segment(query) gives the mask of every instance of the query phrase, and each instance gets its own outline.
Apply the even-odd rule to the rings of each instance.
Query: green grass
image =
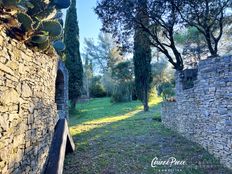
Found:
[[[165,128],[160,121],[160,98],[153,98],[150,103],[151,107],[149,112],[144,113],[140,102],[134,101],[129,103],[111,104],[109,98],[103,98],[101,99],[93,99],[88,102],[79,104],[75,111],[71,111],[69,123],[70,127],[70,131],[74,139],[77,148],[75,152],[66,157],[64,169],[64,173],[71,174],[77,173],[82,174],[120,174],[163,173],[169,173],[162,168],[152,168],[150,165],[153,158],[157,157],[164,160],[170,157],[175,157],[179,160],[186,160],[188,165],[183,167],[178,171],[176,167],[171,168],[174,173],[187,174],[199,174],[203,173],[216,174],[227,174],[231,173],[225,169],[207,152],[198,145],[187,140],[175,133]],[[210,164],[214,163],[215,165],[211,167],[206,167],[198,164],[204,162]]]

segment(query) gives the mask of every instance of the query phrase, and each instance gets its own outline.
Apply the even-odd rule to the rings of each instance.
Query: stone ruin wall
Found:
[[[164,102],[162,105],[162,122],[168,127],[189,139],[200,144],[212,154],[216,157],[219,158],[222,164],[232,169],[232,56],[228,56],[224,57],[210,58],[200,62],[198,67],[197,78],[193,82],[193,86],[187,89],[183,89],[184,84],[179,73],[175,73],[176,83],[176,102]]]
[[[55,87],[57,71],[58,60],[57,56],[48,56],[44,54],[32,51],[22,44],[6,36],[4,32],[0,30],[0,173],[5,174],[11,173],[12,174],[25,174],[42,173],[45,167],[55,125],[58,119],[57,114],[57,107],[55,103]]]

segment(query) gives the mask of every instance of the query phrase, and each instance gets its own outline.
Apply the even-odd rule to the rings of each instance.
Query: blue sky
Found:
[[[83,42],[84,38],[90,38],[97,39],[99,32],[100,32],[101,24],[100,20],[99,20],[97,15],[94,12],[93,8],[97,6],[96,5],[97,0],[77,0],[77,12],[79,25],[80,31],[80,47],[82,51],[83,46]]]

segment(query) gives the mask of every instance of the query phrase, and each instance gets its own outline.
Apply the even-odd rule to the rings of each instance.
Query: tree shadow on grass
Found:
[[[74,137],[77,148],[74,154],[68,155],[65,162],[64,173],[82,173],[86,174],[91,173],[134,173],[171,173],[166,171],[168,169],[172,169],[172,173],[194,173],[198,174],[202,173],[219,174],[226,174],[232,173],[220,165],[218,160],[213,157],[206,151],[198,145],[185,139],[174,132],[167,129],[155,118],[160,118],[160,112],[159,114],[160,105],[158,104],[154,105],[149,112],[144,113],[141,109],[138,109],[140,103],[135,103],[130,109],[130,104],[127,103],[119,105],[115,108],[111,105],[108,110],[112,109],[116,111],[110,111],[102,112],[104,110],[100,107],[108,101],[104,99],[106,101],[95,101],[99,104],[98,106],[91,105],[88,111],[83,111],[78,124],[72,123],[71,131]],[[151,162],[154,157],[158,157],[159,159],[166,160],[170,157],[174,157],[180,160],[186,160],[187,165],[178,170],[177,166],[170,167],[153,168],[150,166]],[[96,106],[100,108],[101,112],[101,116],[82,118],[92,109],[96,109]],[[72,131],[74,126],[80,126],[76,132],[76,130]],[[87,105],[82,109],[88,109]]]

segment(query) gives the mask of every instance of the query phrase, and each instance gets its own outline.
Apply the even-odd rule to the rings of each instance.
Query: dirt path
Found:
[[[101,99],[98,99],[97,104],[92,101],[86,105],[87,104],[83,104],[79,107],[80,112],[71,117],[71,132],[74,136],[77,148],[75,152],[66,157],[64,169],[64,174],[73,174],[77,173],[82,174],[142,174],[164,173],[197,174],[230,174],[231,172],[223,168],[213,157],[200,147],[163,127],[159,119],[159,105],[154,105],[149,113],[142,112],[137,103],[122,105],[113,105],[109,104],[109,100],[105,99],[101,103]],[[179,161],[185,161],[187,165],[172,165],[171,167],[166,165],[151,167],[151,162],[156,156],[159,160],[166,161],[171,157],[175,158]],[[107,101],[107,108],[101,106],[106,105]],[[94,115],[97,111],[98,116]]]

